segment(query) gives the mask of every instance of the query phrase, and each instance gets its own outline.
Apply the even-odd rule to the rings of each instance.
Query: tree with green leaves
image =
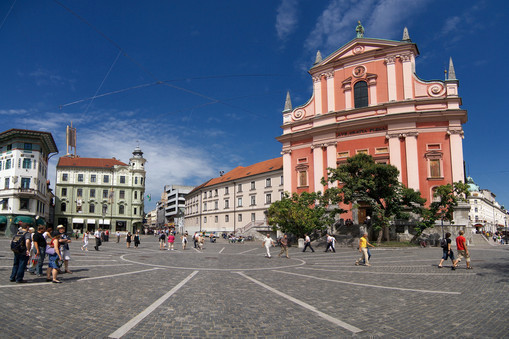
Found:
[[[434,227],[438,220],[452,222],[454,218],[454,213],[455,207],[457,207],[460,201],[466,201],[466,199],[470,193],[468,184],[465,183],[461,182],[455,182],[451,184],[442,185],[435,188],[433,196],[435,198],[429,207],[429,208],[423,211],[422,218],[418,224],[416,229],[419,235],[426,228]]]
[[[409,211],[421,215],[426,200],[420,196],[420,193],[401,184],[398,179],[399,172],[397,168],[388,164],[382,164],[376,163],[370,155],[360,153],[348,159],[346,163],[341,165],[337,169],[328,168],[328,182],[332,183],[339,182],[339,192],[342,196],[344,203],[355,205],[361,203],[366,204],[371,208],[372,212],[371,220],[374,230],[378,232],[377,242],[380,243],[384,232],[388,240],[390,222],[396,218],[401,219],[409,219]]]
[[[284,233],[290,233],[302,238],[306,234],[310,234],[316,231],[322,231],[335,222],[334,215],[345,212],[334,205],[339,202],[340,196],[333,190],[329,190],[323,194],[320,192],[313,192],[293,193],[290,197],[289,193],[285,193],[281,200],[272,203],[268,210],[268,223],[272,226],[274,230],[279,230]]]

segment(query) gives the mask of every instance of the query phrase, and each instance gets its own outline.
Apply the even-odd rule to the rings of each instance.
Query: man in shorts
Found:
[[[57,230],[61,235],[61,237],[59,241],[62,254],[62,255],[64,262],[65,273],[73,273],[69,270],[68,266],[70,258],[70,254],[69,245],[67,244],[71,243],[71,241],[70,237],[65,234],[65,228],[62,224],[57,226]]]
[[[472,269],[472,267],[470,264],[470,257],[466,242],[466,240],[464,236],[464,231],[460,230],[459,235],[456,239],[457,250],[458,252],[458,257],[456,261],[454,262],[454,266],[456,266],[460,262],[462,258],[466,258],[466,263],[467,269]]]

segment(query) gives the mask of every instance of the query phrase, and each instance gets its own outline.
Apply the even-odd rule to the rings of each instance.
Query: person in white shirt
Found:
[[[84,243],[82,247],[81,246],[82,252],[83,250],[88,251],[88,245],[90,234],[89,230],[88,232],[87,230],[85,234],[84,232],[83,240],[83,244]]]
[[[328,252],[329,248],[335,253],[335,239],[332,235],[328,234],[327,235],[327,246],[325,252]]]
[[[117,243],[119,243],[121,234],[120,233],[118,230],[116,233],[117,241]]]
[[[305,234],[304,245],[305,245],[303,251],[304,253],[306,250],[308,246],[310,248],[312,252],[315,252],[311,245],[311,241],[309,236],[307,235],[309,234]]]
[[[96,251],[99,251],[99,246],[101,246],[101,229],[97,229],[94,234],[95,239],[96,243],[96,245],[94,247]]]
[[[274,242],[272,238],[271,239],[270,234],[267,234],[262,243],[262,247],[265,246],[266,250],[266,256],[267,258],[271,258],[270,249],[271,246],[274,246]]]

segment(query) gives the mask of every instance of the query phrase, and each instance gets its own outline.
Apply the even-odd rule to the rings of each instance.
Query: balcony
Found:
[[[7,188],[5,189],[1,189],[0,191],[0,195],[3,196],[21,196],[28,197],[35,196],[40,195],[38,196],[44,197],[44,195],[39,191],[35,189],[29,188]]]

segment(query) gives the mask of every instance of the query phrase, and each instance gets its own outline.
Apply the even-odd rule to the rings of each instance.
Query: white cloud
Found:
[[[157,124],[126,118],[120,120],[115,118],[119,113],[107,115],[103,112],[101,116],[102,123],[94,122],[91,126],[89,120],[86,127],[81,127],[77,123],[77,153],[83,157],[116,158],[123,162],[128,163],[134,149],[139,144],[147,160],[146,167],[147,172],[146,187],[146,193],[151,194],[154,198],[150,204],[147,200],[146,204],[154,205],[162,191],[165,184],[181,184],[192,185],[199,184],[217,175],[214,169],[215,163],[204,147],[186,145],[180,141],[178,135],[166,136],[170,129],[160,123]],[[154,206],[147,206],[147,211]]]
[[[305,41],[305,47],[308,53],[315,53],[319,49],[325,52],[324,57],[342,45],[356,37],[355,30],[358,20],[360,20],[365,28],[365,37],[382,38],[390,39],[391,38],[399,39],[405,25],[404,23],[422,7],[431,0],[420,0],[416,1],[398,0],[368,0],[364,1],[348,0],[332,0],[317,20],[314,28]]]
[[[37,126],[37,129],[41,131],[57,131],[64,125],[64,132],[66,124],[75,123],[81,123],[83,120],[76,114],[64,113],[56,112],[51,112],[42,114],[33,113],[19,121],[26,126]]]
[[[458,25],[461,21],[461,18],[457,16],[455,16],[447,19],[441,32],[444,35],[446,35],[456,30]]]
[[[277,10],[276,23],[276,31],[279,39],[284,40],[295,31],[298,21],[298,13],[297,9],[298,5],[298,0],[283,0]]]
[[[456,42],[469,35],[474,33],[474,32],[483,28],[483,23],[477,19],[479,16],[478,12],[484,9],[485,5],[483,1],[473,6],[469,6],[462,12],[458,15],[447,18],[444,23],[442,29],[438,30],[437,39],[441,39],[447,36],[447,43],[450,44]]]
[[[63,86],[61,85],[70,86],[73,91],[76,80],[74,79],[67,79],[57,74],[57,72],[52,71],[40,68],[27,74],[30,77],[34,80],[37,86],[42,87],[52,85]],[[18,72],[19,76],[24,76],[24,73]]]
[[[141,148],[147,161],[146,166],[147,175],[146,184],[146,194],[151,194],[153,198],[151,202],[146,200],[146,211],[152,209],[162,193],[164,185],[171,184],[198,185],[213,177],[217,177],[217,169],[225,160],[219,157],[210,150],[215,147],[219,148],[225,145],[190,145],[185,143],[183,136],[187,134],[192,136],[198,133],[203,133],[213,136],[219,136],[223,133],[218,129],[209,129],[205,131],[194,131],[191,126],[187,128],[163,122],[154,123],[131,116],[131,111],[120,112],[116,111],[94,111],[82,117],[81,113],[48,112],[44,113],[19,109],[13,110],[6,109],[0,110],[0,114],[14,114],[11,123],[16,126],[36,126],[36,129],[51,132],[59,149],[59,153],[51,158],[48,177],[54,188],[58,158],[66,154],[65,130],[72,120],[73,126],[77,128],[77,154],[82,157],[116,158],[123,162],[128,163],[133,151],[138,144]],[[122,119],[117,118],[122,115]]]
[[[29,111],[25,109],[0,109],[0,115],[24,115],[28,113]]]

